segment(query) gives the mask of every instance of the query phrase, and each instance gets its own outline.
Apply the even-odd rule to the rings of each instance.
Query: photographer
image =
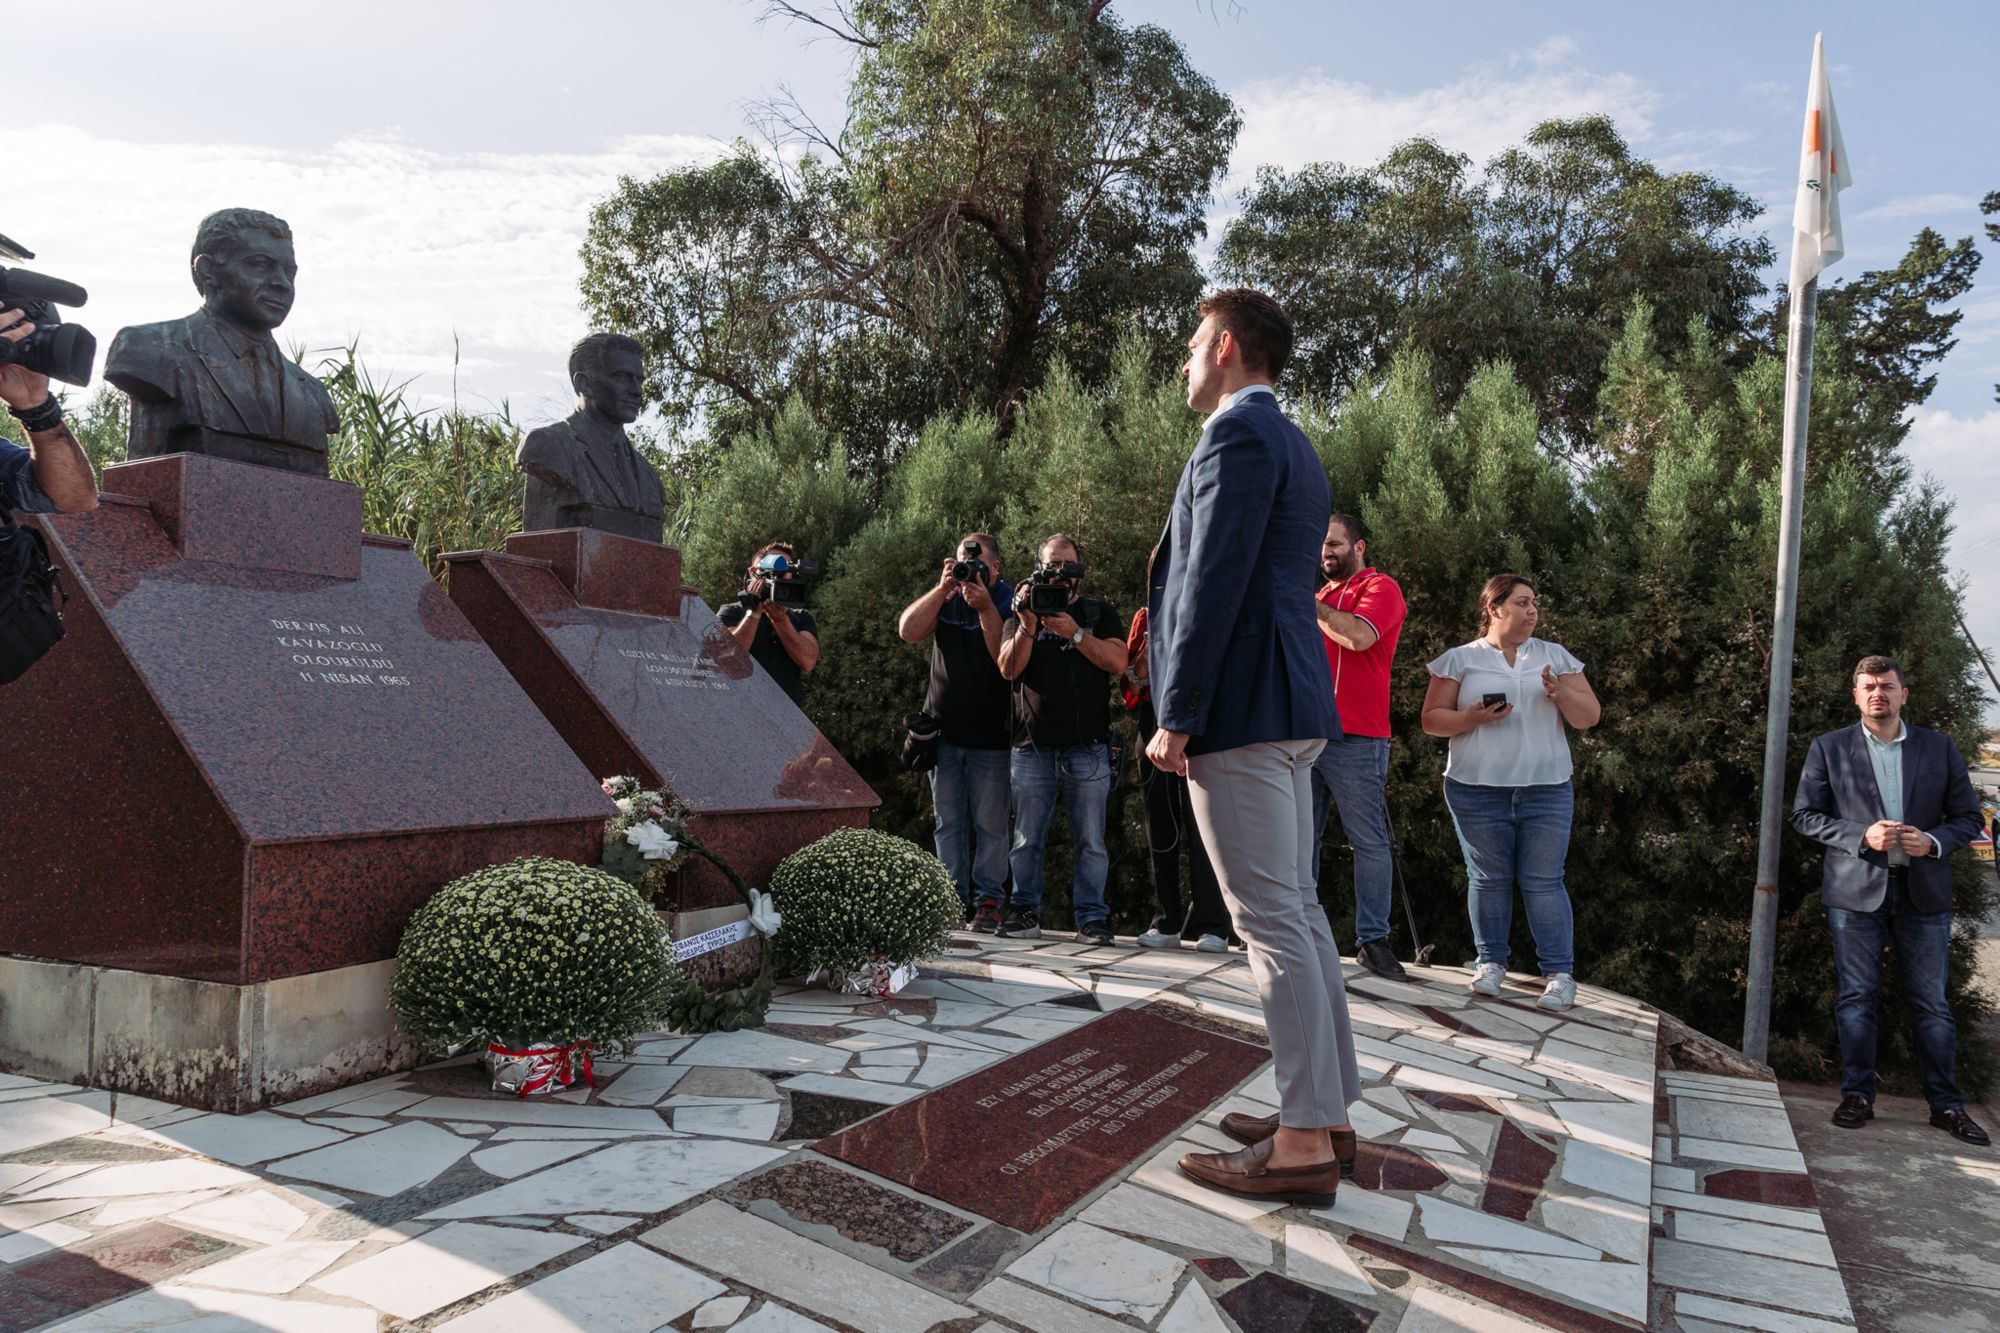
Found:
[[[1106,816],[1111,787],[1109,687],[1128,665],[1124,626],[1110,604],[1077,595],[1085,565],[1074,539],[1058,533],[1043,543],[1035,576],[1015,597],[1016,618],[1005,626],[999,658],[1000,673],[1013,683],[1014,748],[1011,766],[1014,830],[1011,859],[1014,883],[1008,919],[996,933],[1005,938],[1040,938],[1045,846],[1059,792],[1063,795],[1075,849],[1072,889],[1077,943],[1112,944],[1104,895],[1107,875]]]
[[[915,644],[932,637],[930,685],[922,711],[939,726],[930,778],[934,806],[936,852],[952,875],[973,930],[988,934],[998,930],[1007,869],[1010,744],[1010,689],[997,664],[1004,624],[1013,618],[1014,589],[1001,577],[997,541],[986,533],[968,533],[955,554],[945,560],[938,583],[904,609],[897,626],[902,640]]]
[[[30,446],[25,449],[0,439],[0,511],[77,513],[95,509],[97,502],[95,478],[83,450],[62,419],[61,408],[49,388],[48,376],[0,359],[0,398],[26,433]],[[18,343],[36,330],[18,309],[0,310],[0,339]]]
[[[819,656],[816,621],[803,607],[778,605],[773,599],[774,582],[797,583],[800,565],[791,545],[777,541],[760,548],[746,571],[747,583],[737,601],[721,607],[716,618],[751,657],[769,673],[794,703],[803,706],[803,675],[815,669]]]

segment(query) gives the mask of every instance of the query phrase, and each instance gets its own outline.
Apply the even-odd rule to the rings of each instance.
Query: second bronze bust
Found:
[[[623,335],[595,332],[576,343],[569,358],[570,379],[579,396],[579,408],[566,420],[530,431],[517,453],[516,466],[526,474],[523,530],[584,527],[661,543],[666,494],[657,473],[632,445],[623,427],[637,419],[642,406],[643,368],[639,343]]]

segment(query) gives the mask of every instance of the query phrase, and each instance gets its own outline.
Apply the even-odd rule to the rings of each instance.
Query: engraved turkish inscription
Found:
[[[620,657],[633,661],[647,678],[664,687],[728,690],[731,684],[713,662],[698,656],[622,648],[617,650]]]
[[[408,687],[412,683],[382,642],[372,639],[364,625],[266,618],[280,656],[287,659],[301,681],[316,686],[388,688]]]

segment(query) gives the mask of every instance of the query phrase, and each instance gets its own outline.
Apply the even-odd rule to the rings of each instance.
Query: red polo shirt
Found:
[[[1327,585],[1317,600],[1335,609],[1357,615],[1375,629],[1378,639],[1365,652],[1352,652],[1322,634],[1333,679],[1338,714],[1343,734],[1387,738],[1391,735],[1389,719],[1390,672],[1406,613],[1405,599],[1395,581],[1370,566],[1340,583]]]

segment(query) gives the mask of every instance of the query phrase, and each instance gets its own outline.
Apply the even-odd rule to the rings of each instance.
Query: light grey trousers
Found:
[[[1324,740],[1257,743],[1188,758],[1188,770],[1193,816],[1211,857],[1238,935],[1244,940],[1268,1028],[1280,1101],[1280,1124],[1294,1129],[1346,1124],[1348,1103],[1359,1098],[1361,1090],[1338,950],[1317,892],[1310,767],[1325,744]]]

